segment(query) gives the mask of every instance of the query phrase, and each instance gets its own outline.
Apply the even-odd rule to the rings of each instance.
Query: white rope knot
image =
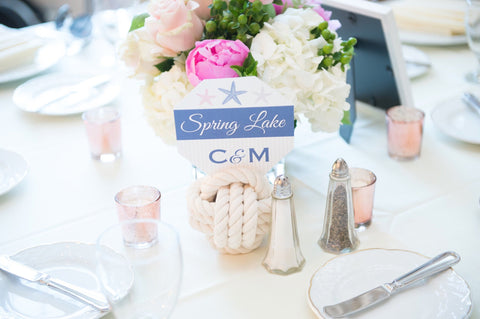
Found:
[[[214,248],[224,253],[236,254],[249,252],[257,248],[261,243],[265,234],[269,232],[271,219],[271,187],[266,176],[254,171],[250,168],[240,167],[234,167],[216,173],[212,176],[208,175],[198,180],[191,185],[187,193],[187,204],[190,214],[189,221],[192,227],[206,234],[209,241]]]

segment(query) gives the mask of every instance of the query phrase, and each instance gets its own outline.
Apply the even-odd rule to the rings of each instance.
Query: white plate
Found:
[[[0,318],[45,319],[55,318],[60,319],[94,319],[102,317],[106,314],[65,295],[45,286],[23,280],[11,275],[6,274],[0,271]],[[88,289],[100,291],[100,285],[95,274],[96,262],[96,252],[95,245],[69,242],[33,247],[22,251],[13,256],[12,259],[26,264],[39,270],[66,281]]]
[[[14,103],[22,110],[29,112],[58,116],[77,114],[109,103],[115,99],[121,89],[118,83],[115,79],[101,85],[76,92],[54,101],[45,107],[38,109],[35,103],[48,95],[54,95],[56,91],[60,91],[66,88],[86,80],[98,76],[94,74],[81,74],[53,73],[34,78],[26,82],[15,89],[13,96]]]
[[[467,39],[465,35],[449,36],[416,32],[406,31],[401,30],[399,33],[400,38],[403,43],[418,45],[437,46],[446,46],[463,45],[467,43]]]
[[[433,110],[431,116],[435,126],[447,135],[461,141],[473,144],[480,144],[480,116],[468,107],[462,100],[461,96],[456,96],[440,103]]]
[[[8,151],[0,148],[0,195],[8,192],[15,186],[21,182],[26,175],[28,171],[28,165],[24,158],[20,155],[14,152]]]
[[[429,71],[431,66],[431,62],[427,54],[415,47],[406,45],[402,45],[402,52],[404,59],[406,63],[407,70],[407,74],[410,79],[413,79],[425,74]]]
[[[312,309],[319,318],[331,318],[322,311],[324,306],[338,303],[385,283],[389,282],[413,269],[428,260],[428,258],[413,252],[402,250],[370,249],[335,257],[315,272],[311,280],[308,292],[308,301]],[[466,282],[451,269],[450,269],[427,281],[424,285],[413,287],[395,295],[380,305],[369,310],[350,317],[358,319],[403,319],[407,318],[424,319],[457,319],[468,318],[472,309],[470,290]]]
[[[51,39],[52,33],[46,33],[46,29],[39,29],[34,31],[41,37],[49,36],[45,39],[47,43],[37,50],[36,55],[32,63],[25,64],[12,69],[10,69],[0,73],[0,83],[4,83],[30,77],[48,69],[60,61],[66,55],[66,45],[64,41],[57,37]]]

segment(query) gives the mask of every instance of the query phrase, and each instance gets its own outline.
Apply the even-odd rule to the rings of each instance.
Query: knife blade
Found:
[[[463,101],[475,112],[479,115],[480,115],[480,102],[476,96],[471,93],[467,92],[465,92],[462,98]]]
[[[98,292],[86,289],[66,282],[57,278],[53,278],[48,274],[40,271],[16,261],[5,255],[0,255],[0,269],[6,272],[29,281],[44,285],[45,285],[93,307],[102,312],[107,312],[110,310],[110,306],[104,295]]]
[[[449,268],[460,261],[460,256],[454,252],[444,252],[409,272],[396,279],[390,283],[386,283],[350,299],[344,301],[337,304],[325,306],[323,309],[326,314],[333,318],[341,318],[367,309],[384,301],[396,293],[426,278],[439,273]]]

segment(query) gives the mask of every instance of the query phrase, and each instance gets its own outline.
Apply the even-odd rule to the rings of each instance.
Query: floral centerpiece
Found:
[[[175,139],[173,107],[199,83],[205,79],[245,76],[257,76],[279,92],[295,106],[295,120],[308,119],[313,131],[334,132],[347,117],[349,105],[346,101],[351,87],[346,83],[346,69],[352,57],[356,39],[341,40],[335,32],[341,23],[330,19],[331,12],[325,11],[317,0],[231,0],[227,2],[220,0],[150,0],[147,12],[134,18],[126,40],[120,48],[121,57],[133,70],[135,76],[143,79],[143,102],[148,120],[159,136],[167,143],[173,143]]]

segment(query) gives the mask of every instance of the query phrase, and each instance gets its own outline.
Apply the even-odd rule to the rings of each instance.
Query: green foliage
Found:
[[[341,123],[345,125],[349,125],[352,124],[350,120],[350,111],[348,110],[349,111],[344,111],[344,113],[343,117],[341,121]]]
[[[214,0],[210,6],[210,14],[211,18],[207,21],[205,29],[204,39],[216,39],[239,40],[250,47],[252,39],[260,30],[267,21],[275,16],[275,11],[272,4],[265,5],[259,0],[255,0],[255,2],[251,2],[247,0],[231,0],[228,2],[221,0]]]
[[[237,66],[235,65],[231,66],[232,69],[236,71],[236,72],[240,77],[247,76],[257,76],[257,71],[256,67],[258,62],[254,59],[250,52],[242,65],[243,66]]]
[[[165,60],[155,65],[156,68],[161,72],[166,72],[170,70],[174,64],[174,59],[172,58],[166,58]]]
[[[354,54],[354,47],[357,42],[356,38],[349,38],[348,40],[341,43],[341,50],[337,52],[333,52],[334,45],[333,45],[336,35],[328,29],[328,22],[324,21],[317,27],[311,30],[310,32],[313,38],[323,37],[328,43],[318,50],[318,55],[324,57],[324,58],[318,67],[318,69],[327,69],[340,63],[341,65],[341,69],[345,72],[345,66],[349,65],[350,62]]]
[[[143,13],[136,16],[132,19],[132,22],[129,31],[130,32],[140,28],[144,26],[145,20],[150,15],[147,13]]]

